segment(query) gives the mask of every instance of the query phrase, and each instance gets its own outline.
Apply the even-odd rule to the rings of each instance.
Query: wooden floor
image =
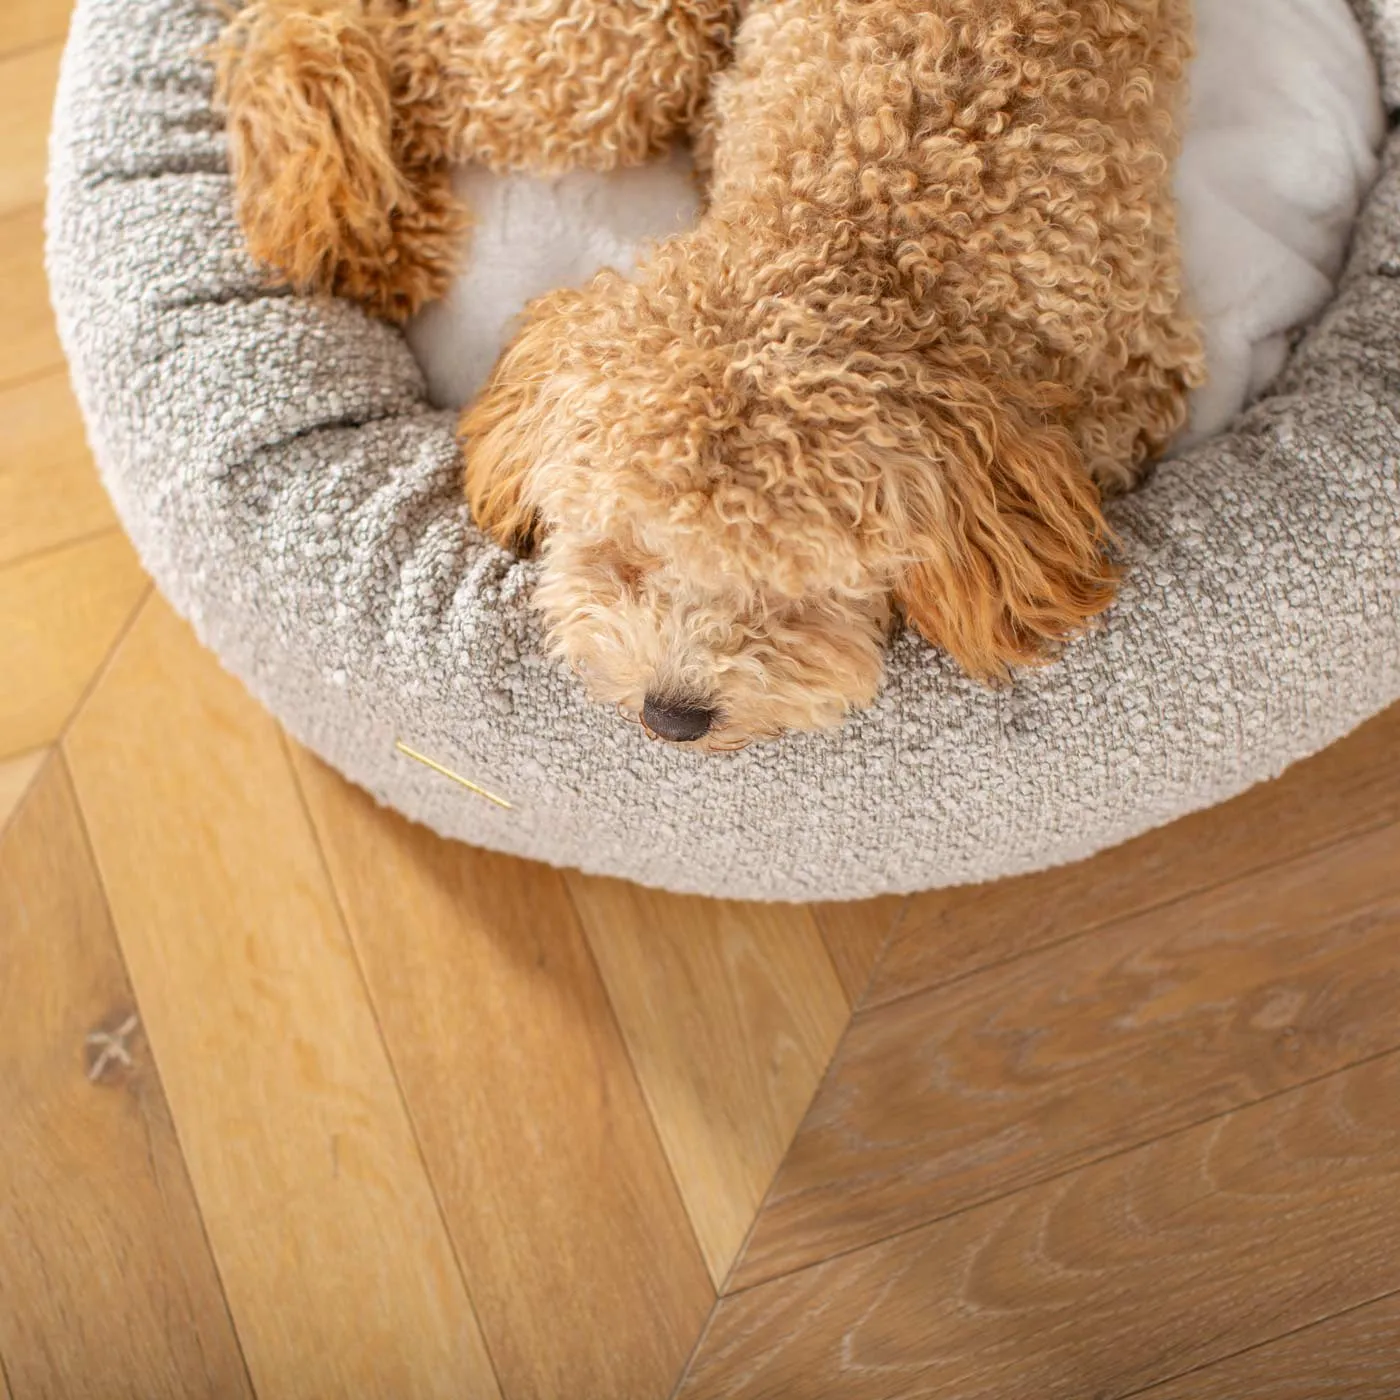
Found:
[[[1070,869],[990,887],[847,907],[768,908],[668,897],[448,845],[384,812],[289,742],[152,592],[94,480],[46,304],[39,243],[44,137],[65,13],[55,0],[5,0],[0,33],[0,1398],[51,1397],[496,1397],[550,1400],[896,1400],[1392,1400],[1400,1394],[1400,710],[1247,797]]]

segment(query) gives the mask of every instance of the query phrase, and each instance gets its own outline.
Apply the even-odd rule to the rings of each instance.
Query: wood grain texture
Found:
[[[298,753],[296,763],[434,1181],[507,1396],[512,1400],[596,1397],[665,1397],[714,1299],[703,1264],[561,875],[544,867],[445,841],[389,812],[310,757]]]
[[[0,218],[0,386],[22,378],[28,379],[63,366],[63,356],[50,306],[43,264],[42,207],[34,206]]]
[[[0,8],[0,55],[6,55],[50,40],[60,40],[66,35],[71,7],[69,0],[6,0]],[[44,130],[48,125],[48,113],[44,113]]]
[[[158,599],[151,599],[65,741],[120,940],[258,1397],[383,1396],[495,1396],[497,1391],[464,1286],[275,724]]]
[[[879,956],[909,903],[906,896],[886,896],[858,902],[814,904],[811,908],[842,983],[849,1005],[854,1007],[862,998]]]
[[[1400,1045],[1400,825],[1394,824],[1342,844],[856,1018],[756,1222],[733,1286],[742,1287],[887,1236]]]
[[[1391,1055],[943,1221],[722,1301],[679,1397],[685,1400],[1058,1400],[1116,1400],[1400,1287],[1400,1213],[1394,1209],[1400,1162],[1400,1058]]]
[[[87,1084],[81,1042],[133,998],[57,758],[0,747],[0,1397],[246,1394],[245,1378],[207,1285],[215,1248],[263,1397],[498,1395],[468,1295],[473,1294],[509,1400],[646,1400],[666,1394],[714,1295],[685,1205],[718,1275],[838,1016],[810,934],[815,919],[849,1002],[860,1000],[899,900],[785,912],[775,923],[620,891],[581,899],[604,985],[559,874],[435,841],[295,754],[352,927],[350,935],[277,731],[156,604],[103,684],[71,745],[153,1034]],[[1380,1062],[1295,1087],[1385,1043],[1396,1020],[1394,863],[1381,845],[1260,899],[1235,923],[1216,887],[1400,821],[1400,708],[1273,785],[1064,872],[915,899],[875,979],[851,1054],[813,1116],[831,1153],[774,1202],[815,1238],[843,1210],[868,1234],[904,1233],[729,1298],[699,1355],[687,1396],[983,1400],[1396,1400],[1398,1326],[1396,1280],[1397,1072]],[[102,569],[66,548],[111,524],[67,392],[43,276],[40,196],[46,96],[68,0],[0,0],[0,56],[48,44],[0,70],[0,564],[0,740],[28,704],[54,734],[104,654]],[[10,953],[23,918],[46,932]],[[196,1186],[210,1231],[188,1228]],[[106,1370],[139,1375],[126,1392]]]
[[[57,373],[0,391],[0,442],[5,443],[0,459],[0,565],[116,526],[116,517],[100,483],[86,443],[83,425],[65,375]]]
[[[615,881],[570,874],[567,879],[714,1282],[721,1285],[848,1020],[847,1003],[811,912],[801,907],[715,901],[672,895]]]
[[[47,750],[40,749],[5,760],[0,760],[0,835],[4,832],[6,825],[15,812],[47,755]]]
[[[1400,1393],[1400,1298],[1392,1295],[1186,1375],[1138,1393],[1145,1400],[1394,1400]]]
[[[1078,864],[985,886],[932,892],[915,897],[875,971],[866,1002],[876,1004],[941,983],[1107,921],[1159,905],[1400,817],[1400,706],[1395,706],[1328,750],[1301,763],[1278,780],[1260,786],[1226,804],[1192,816]]]
[[[0,676],[7,678],[0,690],[0,759],[49,743],[57,737],[149,585],[133,550],[120,532],[114,531],[0,569]]]
[[[52,109],[62,45],[54,42],[0,58],[0,130],[6,133],[0,148],[0,217],[43,203],[44,194],[49,116]]]
[[[135,1020],[137,1012],[62,762],[50,760],[0,847],[0,1218],[0,1348],[17,1400],[39,1397],[238,1397],[251,1393],[156,1071]]]

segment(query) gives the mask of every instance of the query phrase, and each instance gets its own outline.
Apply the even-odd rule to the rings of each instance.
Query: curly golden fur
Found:
[[[345,295],[387,319],[401,320],[446,292],[468,216],[450,196],[449,166],[475,160],[497,170],[607,169],[644,162],[693,123],[728,49],[732,26],[732,0],[450,0],[256,0],[234,16],[218,47],[217,89],[227,115],[239,215],[252,255],[294,288]]]
[[[586,288],[540,299],[462,424],[469,499],[478,522],[508,544],[541,537],[543,570],[537,597],[557,646],[600,698],[638,714],[663,736],[719,750],[789,730],[828,727],[875,696],[895,610],[980,679],[1046,659],[1108,607],[1117,585],[1098,493],[1127,486],[1184,422],[1187,391],[1204,377],[1199,330],[1184,306],[1170,178],[1177,145],[1174,117],[1191,48],[1190,0],[755,0],[743,6],[645,0],[517,5],[458,0],[381,12],[332,6],[335,22],[375,32],[376,81],[303,77],[293,108],[335,109],[339,147],[292,158],[328,182],[309,224],[281,226],[261,249],[255,237],[269,162],[247,130],[289,127],[252,92],[248,45],[225,68],[245,222],[258,255],[306,285],[337,287],[392,315],[438,289],[451,209],[441,198],[443,162],[470,157],[541,169],[631,162],[698,124],[710,175],[709,204],[696,229],[658,245],[633,279],[605,271]],[[258,63],[293,67],[307,62],[301,43],[270,46]],[[374,238],[383,246],[376,289],[359,283]]]

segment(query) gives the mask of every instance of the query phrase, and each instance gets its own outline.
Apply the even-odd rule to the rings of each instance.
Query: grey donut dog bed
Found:
[[[400,333],[343,304],[265,291],[244,253],[231,210],[226,150],[202,53],[221,21],[202,0],[80,0],[62,69],[52,145],[48,264],[63,342],[104,480],[148,569],[200,636],[297,737],[379,798],[448,837],[687,892],[769,899],[839,899],[983,880],[1075,859],[1230,796],[1328,744],[1400,696],[1400,135],[1392,133],[1338,298],[1303,341],[1276,388],[1227,434],[1169,465],[1111,512],[1128,557],[1127,585],[1104,630],[1073,645],[1059,664],[989,693],[909,634],[894,643],[880,701],[836,733],[798,736],[717,758],[662,745],[588,701],[574,677],[546,658],[529,599],[534,570],[484,541],[462,501],[453,415],[428,406],[421,374]],[[1356,0],[1382,68],[1391,115],[1400,110],[1400,0]],[[398,740],[510,801],[502,808],[402,754]]]

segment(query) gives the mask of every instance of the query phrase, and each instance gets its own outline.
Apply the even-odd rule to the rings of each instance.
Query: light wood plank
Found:
[[[681,1400],[752,1400],[793,1396],[820,1400],[1114,1400],[1386,1294],[1400,1286],[1400,1212],[1395,1211],[1395,1183],[1400,1177],[1400,1057],[1389,1056],[941,1222],[722,1301],[688,1379],[679,1389]]]
[[[0,675],[8,679],[0,689],[0,759],[55,740],[147,588],[147,580],[130,545],[117,530],[0,569]]]
[[[1186,1375],[1138,1393],[1146,1400],[1394,1400],[1400,1392],[1400,1299],[1393,1295]]]
[[[62,366],[63,356],[50,306],[43,264],[42,208],[36,206],[0,219],[0,332],[0,385]]]
[[[1392,825],[1274,869],[857,1017],[781,1171],[735,1275],[735,1286],[744,1286],[901,1231],[1399,1045],[1400,1037],[1400,825]]]
[[[66,35],[71,7],[69,0],[6,0],[0,11],[0,55],[7,54],[47,41],[61,39]]]
[[[497,1393],[470,1304],[275,725],[157,598],[146,605],[65,742],[116,925],[259,1400],[330,1395],[491,1397]]]
[[[87,444],[81,419],[65,375],[57,373],[0,391],[0,440],[6,445],[0,456],[0,565],[114,527],[117,520],[96,472]]]
[[[0,762],[0,834],[4,831],[7,823],[18,807],[47,754],[47,750],[41,749]]]
[[[1333,747],[1230,802],[1178,822],[1076,865],[974,888],[930,892],[915,898],[875,970],[867,1001],[871,1005],[934,986],[1113,919],[1154,907],[1400,817],[1400,706],[1394,706]]]
[[[624,883],[570,874],[569,884],[715,1284],[721,1285],[848,1020],[847,1003],[812,915],[802,907],[724,902],[677,896]]]
[[[811,907],[843,986],[849,1005],[854,1007],[861,1001],[878,958],[909,902],[905,896],[886,896],[857,902],[815,904]]]
[[[250,1391],[155,1067],[145,1046],[132,996],[63,765],[50,760],[0,847],[0,1211],[0,1352],[19,1400],[32,1396],[105,1397],[117,1394],[178,1399],[248,1396]]]
[[[47,160],[47,138],[62,45],[54,41],[9,57],[0,57],[0,129],[6,136],[0,147],[0,217],[43,203]]]
[[[511,1399],[598,1396],[646,1400],[667,1395],[712,1302],[713,1293],[561,875],[547,868],[444,841],[387,811],[307,755],[296,762],[427,1159],[465,1268],[504,1391]]]

